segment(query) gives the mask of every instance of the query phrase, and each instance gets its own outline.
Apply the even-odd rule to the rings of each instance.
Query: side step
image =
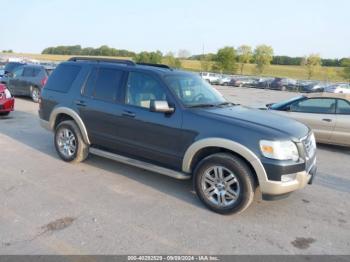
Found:
[[[134,159],[123,156],[102,150],[96,148],[90,147],[89,152],[92,154],[96,155],[113,160],[119,162],[129,165],[130,165],[143,169],[175,178],[176,179],[184,180],[192,178],[191,177],[191,175],[184,173],[176,171],[162,167],[152,164]]]

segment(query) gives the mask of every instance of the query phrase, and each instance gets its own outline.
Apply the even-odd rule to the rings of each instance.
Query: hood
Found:
[[[295,120],[276,114],[270,112],[265,110],[259,110],[246,107],[242,106],[233,106],[231,107],[209,108],[202,109],[200,114],[204,114],[210,117],[214,118],[219,119],[237,124],[250,126],[254,125],[261,128],[265,130],[269,130],[270,129],[272,133],[278,133],[282,136],[292,140],[299,140],[304,137],[310,132],[309,128],[305,125]]]

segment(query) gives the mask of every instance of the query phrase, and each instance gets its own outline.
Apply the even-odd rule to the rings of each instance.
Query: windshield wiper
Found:
[[[227,105],[234,106],[235,104],[231,102],[223,102],[215,105],[218,106],[226,106]]]
[[[187,106],[190,108],[194,108],[207,107],[214,107],[217,105],[213,104],[206,104],[202,103],[204,104],[199,104]]]

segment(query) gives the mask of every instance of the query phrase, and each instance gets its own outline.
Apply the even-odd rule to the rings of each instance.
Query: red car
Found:
[[[0,116],[7,116],[10,112],[14,110],[14,100],[16,100],[12,96],[10,92],[6,87],[5,85],[0,83]]]

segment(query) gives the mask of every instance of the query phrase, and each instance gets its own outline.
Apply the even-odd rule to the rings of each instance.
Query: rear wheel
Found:
[[[40,89],[36,87],[32,87],[30,88],[31,92],[31,97],[33,101],[33,102],[37,103],[39,102],[40,94]]]
[[[56,150],[61,159],[67,162],[82,162],[87,158],[89,150],[89,146],[85,143],[83,139],[80,131],[78,127],[74,121],[68,120],[69,121],[64,121],[60,123],[57,127],[55,131],[54,141]]]
[[[194,185],[197,195],[206,206],[215,212],[222,214],[239,213],[245,210],[251,203],[253,201],[255,189],[255,183],[252,172],[245,162],[236,156],[224,153],[219,153],[207,157],[199,163],[194,172]]]

